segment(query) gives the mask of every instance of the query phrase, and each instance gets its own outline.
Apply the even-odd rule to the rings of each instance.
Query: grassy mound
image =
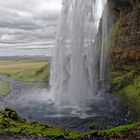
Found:
[[[80,137],[81,137],[82,134],[78,132],[74,132],[66,130],[62,128],[55,127],[46,125],[32,121],[33,122],[28,122],[17,114],[14,110],[7,108],[5,110],[0,112],[0,133],[8,132],[15,133],[33,134],[39,134],[46,135],[50,137],[63,137],[67,139],[74,139]]]
[[[7,81],[0,80],[0,96],[3,96],[9,93],[10,89],[10,87],[9,83],[5,82]]]

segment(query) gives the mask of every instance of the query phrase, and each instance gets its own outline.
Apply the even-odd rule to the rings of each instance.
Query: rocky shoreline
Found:
[[[0,135],[0,139],[3,140],[126,140],[124,139],[129,140],[139,140],[140,138],[140,127],[138,127],[138,128],[130,130],[123,130],[125,131],[115,133],[109,134],[100,135],[96,133],[91,134],[93,135],[85,136],[84,138],[72,139],[66,139],[62,136],[56,137],[49,137],[45,135],[40,135],[24,134],[20,133],[22,134],[6,133],[1,133]]]
[[[3,140],[66,140],[62,137],[54,138],[49,138],[48,136],[44,135],[33,135],[19,134],[7,133],[3,133],[1,134],[0,135],[0,139]]]

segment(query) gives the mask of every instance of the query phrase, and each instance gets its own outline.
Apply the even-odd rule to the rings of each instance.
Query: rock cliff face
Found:
[[[120,95],[126,99],[130,106],[130,109],[139,114],[140,108],[140,0],[108,0],[108,4],[113,18],[113,22],[111,30],[111,60],[111,90],[113,92]]]
[[[129,58],[131,61],[135,61],[140,60],[140,1],[136,0],[109,0],[109,3],[114,15],[114,24],[115,22],[114,28],[115,32],[113,33],[114,39],[115,48],[113,54],[114,52],[113,57],[115,54],[115,60],[113,61],[122,61]]]

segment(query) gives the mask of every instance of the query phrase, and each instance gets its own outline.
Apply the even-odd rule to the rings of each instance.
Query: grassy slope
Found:
[[[9,93],[10,89],[10,86],[6,81],[0,80],[0,96],[3,96]]]
[[[19,116],[18,115],[16,112],[10,109],[6,108],[5,110],[0,112],[0,133],[5,132],[19,133],[32,134],[39,134],[46,135],[50,137],[57,137],[62,136],[66,138],[77,138],[83,135],[78,132],[74,132],[66,130],[65,129],[51,126],[48,126],[40,123],[34,122],[28,122],[24,119]]]
[[[116,133],[126,130],[130,130],[136,128],[140,126],[140,122],[136,122],[136,123],[124,125],[122,125],[108,129],[104,130],[102,130],[98,133],[105,134]]]
[[[28,60],[24,60],[22,61],[0,61],[0,75],[7,75],[12,77],[17,80],[21,81],[30,82],[36,82],[40,81],[45,80],[49,77],[50,64],[46,61],[42,60],[38,61]]]

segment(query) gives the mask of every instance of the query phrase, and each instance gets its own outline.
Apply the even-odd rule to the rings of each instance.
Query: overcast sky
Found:
[[[32,47],[37,46],[35,47],[40,47],[47,44],[48,38],[53,39],[56,33],[56,23],[58,19],[60,13],[61,5],[61,0],[0,0],[0,49],[13,46],[16,47],[22,47],[20,46],[28,47]]]

